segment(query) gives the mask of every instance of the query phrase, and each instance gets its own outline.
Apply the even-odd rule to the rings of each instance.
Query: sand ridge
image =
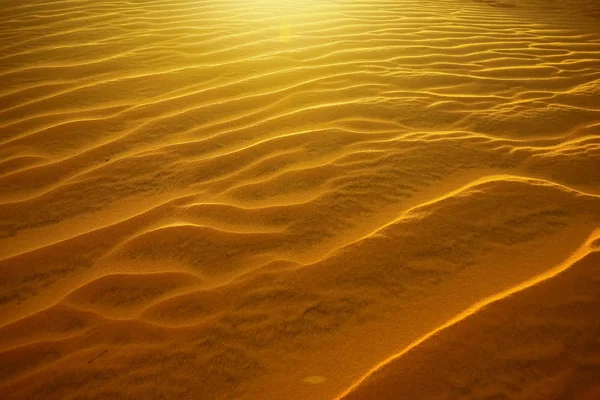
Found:
[[[492,344],[504,332],[489,315],[520,322],[513,310],[524,306],[535,316],[545,287],[571,282],[548,306],[565,313],[574,308],[571,290],[595,275],[597,230],[600,225],[600,38],[597,7],[592,0],[270,1],[171,0],[24,2],[5,0],[0,7],[0,388],[11,399],[153,398],[160,399],[299,399],[380,398],[370,382],[379,382],[392,398],[418,398],[425,377],[408,368],[415,385],[395,385],[411,359],[450,353],[431,373],[445,398],[470,398],[443,379],[454,357],[479,360],[480,352],[491,352],[475,330],[484,323]],[[593,378],[600,376],[585,361],[559,379],[573,398],[594,396]],[[542,369],[534,376],[507,375],[522,390],[502,391],[506,399],[538,392],[532,380],[556,376]],[[466,366],[454,376],[477,399],[495,388],[469,384],[480,377]],[[586,311],[577,321],[592,341],[593,315]],[[476,345],[456,354],[450,341],[475,339]],[[489,371],[504,368],[510,361],[492,353]],[[543,335],[545,319],[526,333]],[[571,333],[556,337],[557,343],[571,343]],[[499,300],[495,297],[527,286],[523,291]],[[515,342],[523,352],[532,342]]]
[[[482,301],[418,340],[395,356],[381,363],[338,398],[343,399],[356,399],[363,398],[392,399],[439,396],[442,392],[446,398],[463,395],[472,395],[478,397],[498,395],[534,398],[557,397],[592,399],[600,393],[600,389],[594,380],[598,373],[600,358],[593,343],[597,336],[598,324],[596,317],[599,256],[597,234],[580,251],[564,264],[514,288]],[[454,373],[452,377],[443,378],[431,373],[432,368],[448,375],[454,369],[446,365],[438,367],[434,361],[422,358],[431,356],[440,362],[436,354],[451,354],[451,361],[442,356],[443,362],[467,364],[468,376]],[[508,356],[490,358],[490,349],[497,346],[508,352]],[[413,371],[421,368],[427,372],[417,372],[425,382],[416,382]],[[533,368],[539,377],[534,381],[527,376]],[[504,371],[503,376],[484,376]],[[528,293],[517,293],[537,285]],[[554,296],[555,291],[562,291],[561,296]],[[558,331],[555,324],[563,324]],[[507,298],[517,292],[516,298]],[[421,358],[416,362],[408,358]],[[473,315],[485,307],[482,313]],[[468,330],[461,333],[460,328]],[[570,267],[576,271],[567,271]]]

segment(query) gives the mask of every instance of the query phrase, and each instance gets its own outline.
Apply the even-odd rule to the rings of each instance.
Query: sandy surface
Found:
[[[322,400],[431,399],[599,399],[600,392],[600,8],[595,0],[383,0],[361,1],[272,0],[216,1],[193,0],[69,1],[0,1],[0,391],[2,399],[258,399]]]

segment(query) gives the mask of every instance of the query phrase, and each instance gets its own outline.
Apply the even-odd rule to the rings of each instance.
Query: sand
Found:
[[[5,0],[0,3],[0,388],[1,399],[288,399],[292,400],[459,399],[600,399],[600,10],[595,0],[323,0],[239,0],[24,1]]]

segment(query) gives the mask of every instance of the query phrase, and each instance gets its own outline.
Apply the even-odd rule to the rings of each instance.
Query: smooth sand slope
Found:
[[[205,1],[201,0],[65,1],[0,1],[0,391],[2,399],[597,399],[600,395],[599,323],[600,173],[600,9],[594,0]]]
[[[598,380],[600,372],[600,347],[598,343],[600,296],[600,239],[590,245],[592,252],[585,255],[557,277],[532,288],[501,300],[427,339],[421,344],[404,352],[395,359],[386,363],[349,392],[343,399],[411,399],[424,398],[441,399],[474,398],[561,399],[598,399],[600,395]]]

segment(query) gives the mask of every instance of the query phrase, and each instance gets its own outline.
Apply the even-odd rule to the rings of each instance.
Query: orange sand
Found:
[[[424,399],[599,399],[600,393],[600,12],[596,0],[248,0],[1,1],[0,8],[0,399],[246,399],[335,400]]]

